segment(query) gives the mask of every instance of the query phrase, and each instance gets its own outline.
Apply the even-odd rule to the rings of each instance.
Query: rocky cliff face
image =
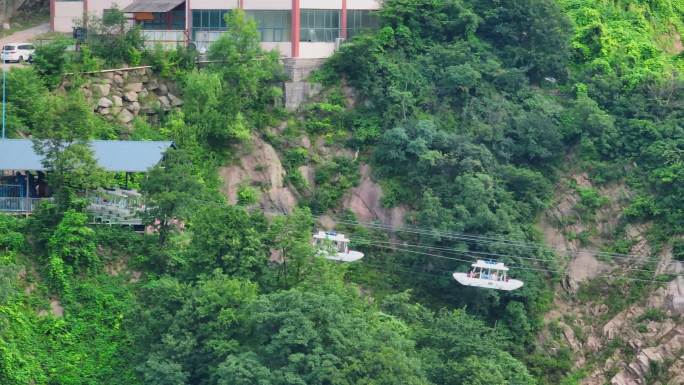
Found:
[[[588,385],[602,385],[608,383],[613,385],[684,384],[684,278],[680,277],[661,284],[650,282],[660,274],[681,274],[684,270],[684,263],[673,261],[671,244],[655,248],[647,240],[648,224],[629,224],[624,221],[621,212],[632,193],[622,184],[594,187],[586,174],[575,174],[570,177],[572,188],[566,184],[559,189],[555,203],[541,219],[540,225],[547,243],[555,248],[569,250],[565,260],[567,273],[556,293],[555,309],[547,315],[545,328],[539,338],[539,344],[549,354],[564,347],[571,348],[574,364],[574,371],[586,374],[580,383]],[[617,237],[630,244],[630,258],[611,258],[595,251],[612,243]],[[600,193],[602,203],[591,216],[586,214],[580,191],[590,190]],[[652,272],[645,275],[639,271],[648,268]]]

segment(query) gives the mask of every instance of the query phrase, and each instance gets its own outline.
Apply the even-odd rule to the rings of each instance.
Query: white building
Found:
[[[82,19],[87,14],[101,17],[106,10],[116,7],[123,10],[134,23],[140,24],[147,41],[171,45],[194,43],[199,49],[204,48],[217,38],[226,27],[223,16],[232,9],[241,8],[258,23],[262,44],[265,49],[277,49],[284,57],[301,58],[324,58],[330,56],[341,39],[350,37],[364,29],[377,27],[377,16],[372,12],[380,7],[380,0],[75,0],[51,0],[51,28],[58,32],[72,32],[75,19]]]

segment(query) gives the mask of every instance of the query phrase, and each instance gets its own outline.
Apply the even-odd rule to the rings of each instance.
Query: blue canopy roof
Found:
[[[124,172],[145,172],[159,163],[167,149],[174,144],[170,141],[117,141],[96,140],[89,142],[98,164],[107,171]],[[28,139],[0,139],[0,170],[26,170],[43,171],[44,167],[41,162],[42,157],[34,151],[32,141]]]

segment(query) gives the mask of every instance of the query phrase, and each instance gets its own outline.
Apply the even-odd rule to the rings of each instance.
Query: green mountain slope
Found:
[[[631,353],[613,336],[593,345],[601,359],[579,363],[599,327],[616,318],[629,320],[611,329],[628,333],[656,322],[681,327],[680,319],[668,310],[643,308],[660,283],[672,280],[671,272],[658,267],[659,250],[673,250],[673,259],[682,253],[676,237],[682,230],[684,80],[681,36],[684,7],[677,1],[425,0],[386,0],[379,30],[350,40],[314,77],[325,85],[324,93],[293,115],[279,106],[283,72],[276,55],[260,51],[256,26],[239,11],[228,16],[229,31],[208,52],[214,63],[196,70],[191,51],[144,50],[136,30],[94,37],[80,53],[66,53],[64,41],[43,47],[37,53],[35,68],[11,71],[9,85],[22,97],[10,96],[10,131],[53,139],[66,147],[51,153],[60,172],[50,180],[57,198],[28,219],[0,216],[0,383],[5,384],[465,384],[573,384],[588,378],[611,380],[617,366],[603,365],[618,348],[620,362],[631,362]],[[82,140],[126,136],[142,139],[173,139],[179,147],[146,177],[135,177],[151,209],[145,220],[157,230],[143,236],[124,229],[88,226],[80,189],[116,185],[121,177],[96,171]],[[82,94],[80,76],[59,87],[63,72],[91,70],[124,62],[150,63],[161,76],[176,80],[186,102],[178,111],[159,111],[157,123],[138,119],[128,128],[95,114]],[[257,151],[252,144],[277,150],[286,183],[300,203],[291,215],[268,217],[254,205],[268,189],[257,182],[238,186],[234,206],[219,192],[218,168]],[[606,271],[565,291],[557,291],[574,258],[537,245],[550,238],[540,224],[555,210],[567,213],[551,231],[576,246],[602,247],[603,256],[649,253],[645,261],[600,260]],[[347,191],[370,175],[358,176],[361,164],[380,185],[384,208],[401,207],[413,232],[389,233],[380,227],[361,227],[342,201]],[[467,270],[470,256],[499,257],[526,286],[511,293],[466,288],[455,283],[449,273]],[[310,242],[314,221],[327,212],[366,255],[362,263],[341,266],[318,258]],[[674,378],[662,363],[643,379],[664,383]],[[607,197],[617,184],[625,200]],[[643,240],[651,250],[633,248]],[[577,319],[593,323],[585,330]],[[563,340],[581,343],[565,348]],[[638,304],[643,314],[629,311]],[[256,164],[255,173],[269,166]]]

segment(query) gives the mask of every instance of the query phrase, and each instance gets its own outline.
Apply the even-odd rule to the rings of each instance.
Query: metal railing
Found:
[[[21,214],[22,213],[30,213],[37,209],[43,201],[49,201],[53,198],[37,198],[15,197],[0,197],[0,212],[13,213]]]
[[[0,185],[0,197],[19,197],[23,194],[21,194],[22,190],[22,186],[20,185],[8,184],[2,184],[4,185]]]
[[[141,30],[146,46],[151,47],[161,45],[165,49],[174,49],[179,46],[184,46],[186,43],[186,37],[185,30]]]

